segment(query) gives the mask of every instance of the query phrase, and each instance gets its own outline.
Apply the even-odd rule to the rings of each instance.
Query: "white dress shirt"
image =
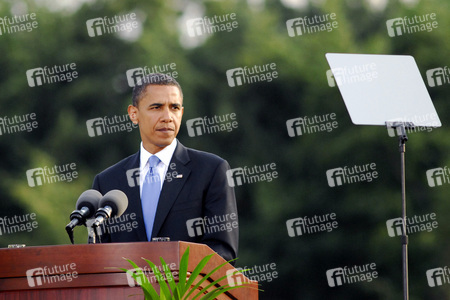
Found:
[[[177,145],[177,139],[175,138],[172,143],[160,151],[155,154],[161,161],[156,167],[156,171],[160,177],[161,187],[162,188],[167,171],[171,160]],[[144,149],[142,141],[140,147],[140,194],[142,198],[142,188],[144,180],[146,175],[149,170],[149,165],[148,160],[153,154]]]

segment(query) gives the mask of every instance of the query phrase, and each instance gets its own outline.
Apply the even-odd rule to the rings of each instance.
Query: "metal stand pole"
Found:
[[[408,242],[406,212],[406,206],[405,169],[405,143],[407,140],[406,132],[404,127],[401,128],[405,135],[399,135],[399,147],[401,159],[401,173],[402,195],[402,213],[403,227],[401,241],[402,239],[402,259],[403,281],[403,291],[404,295],[403,300],[409,300],[408,271]]]
[[[399,139],[399,148],[401,164],[401,179],[402,201],[402,218],[403,222],[402,227],[402,235],[401,239],[402,245],[402,264],[403,286],[403,300],[409,300],[409,294],[408,271],[408,237],[407,233],[406,200],[406,187],[405,164],[405,144],[408,139],[406,132],[406,128],[412,128],[415,126],[411,123],[406,124],[401,122],[396,123],[389,125],[396,129]]]

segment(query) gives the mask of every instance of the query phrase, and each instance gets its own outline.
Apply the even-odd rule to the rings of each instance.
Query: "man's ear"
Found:
[[[129,105],[128,108],[128,114],[130,118],[130,119],[134,124],[138,124],[138,119],[137,114],[138,110],[135,106],[131,105]]]

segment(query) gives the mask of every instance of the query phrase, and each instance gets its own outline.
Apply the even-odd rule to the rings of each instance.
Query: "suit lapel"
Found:
[[[178,175],[182,174],[182,178],[176,178],[170,177],[173,179],[170,181],[165,179],[161,192],[159,200],[152,233],[152,237],[157,237],[160,230],[169,212],[176,200],[180,192],[187,180],[191,171],[186,165],[190,160],[187,150],[179,141],[176,149],[171,160],[167,173],[172,173],[172,175],[175,170]],[[171,169],[171,165],[175,164],[175,169]]]
[[[137,232],[139,240],[144,241],[148,241],[146,234],[144,222],[141,202],[140,197],[140,189],[139,185],[132,187],[128,184],[124,188],[123,192],[128,195],[129,204],[128,205],[128,211],[136,213],[136,220],[138,223],[138,228]],[[138,168],[140,167],[140,150],[135,155],[124,167],[124,175],[127,170]]]

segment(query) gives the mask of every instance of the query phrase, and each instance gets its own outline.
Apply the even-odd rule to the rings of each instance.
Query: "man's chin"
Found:
[[[163,149],[172,143],[176,136],[172,135],[171,136],[163,137],[159,136],[155,138],[155,136],[152,137],[154,138],[145,138],[145,136],[142,140],[144,143],[144,148],[148,151],[154,154],[153,152],[155,151],[159,151]]]
[[[172,143],[175,137],[169,137],[171,138],[162,139],[158,140],[155,144],[157,146],[161,148],[165,148],[166,147]]]

